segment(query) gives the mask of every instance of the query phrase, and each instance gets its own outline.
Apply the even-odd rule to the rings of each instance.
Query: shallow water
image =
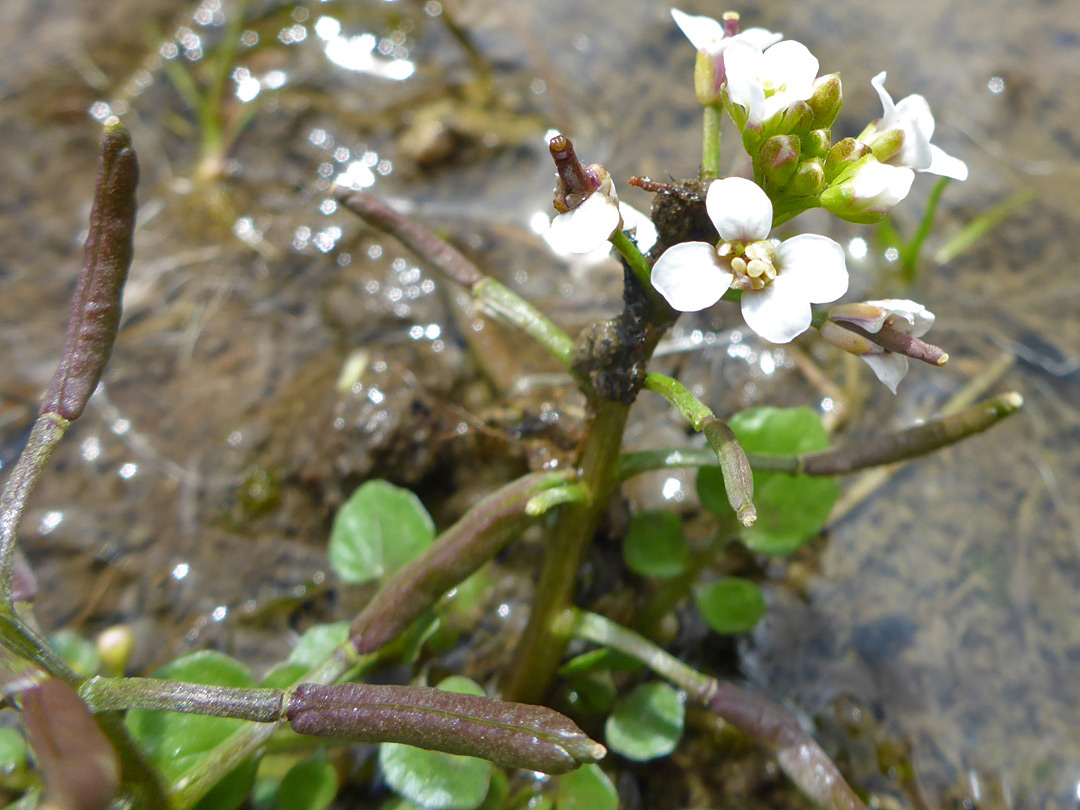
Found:
[[[688,81],[694,57],[662,7],[649,3],[447,3],[441,17],[430,3],[251,5],[257,44],[241,50],[236,61],[262,80],[259,109],[229,151],[220,183],[198,183],[199,129],[167,74],[162,46],[201,83],[223,33],[214,3],[122,2],[69,4],[8,0],[0,11],[0,236],[6,249],[0,263],[0,463],[8,464],[21,445],[59,347],[95,170],[95,103],[126,113],[142,162],[140,222],[123,329],[102,389],[62,446],[26,517],[25,545],[44,587],[37,614],[46,628],[73,624],[89,631],[123,620],[141,629],[135,665],[147,669],[192,646],[215,645],[253,662],[284,656],[292,626],[355,611],[365,594],[334,587],[325,569],[325,539],[331,513],[357,482],[375,473],[434,491],[449,517],[492,482],[573,445],[578,403],[559,379],[539,377],[523,396],[514,387],[520,377],[551,369],[527,344],[511,344],[399,247],[365,230],[327,201],[332,177],[346,170],[383,193],[413,203],[417,218],[442,227],[494,273],[541,303],[571,330],[617,309],[619,273],[613,266],[554,265],[530,226],[550,202],[551,173],[541,137],[553,125],[571,134],[585,159],[602,161],[615,177],[687,175],[697,170],[698,113]],[[1073,806],[1080,777],[1080,741],[1072,729],[1078,695],[1080,532],[1077,438],[1080,434],[1080,284],[1069,262],[1079,249],[1080,147],[1072,128],[1080,116],[1080,15],[1067,1],[1028,7],[967,1],[912,15],[910,3],[769,3],[743,9],[745,25],[766,25],[803,41],[844,79],[847,102],[838,129],[853,135],[880,110],[868,79],[885,68],[894,97],[923,92],[938,115],[937,143],[968,161],[972,179],[946,191],[929,254],[988,207],[1029,191],[1033,196],[969,250],[942,267],[928,256],[915,295],[938,313],[934,337],[954,358],[944,371],[914,368],[895,399],[861,377],[868,400],[847,426],[849,438],[924,418],[1006,353],[1016,361],[991,390],[1021,390],[1027,410],[993,433],[904,469],[835,524],[800,597],[790,587],[790,570],[776,565],[772,612],[743,650],[746,675],[831,729],[840,705],[854,706],[885,738],[909,747],[916,778],[903,800],[937,807],[947,798],[1014,807]],[[760,401],[838,404],[796,372],[796,355],[757,344],[705,317],[680,324],[689,349],[662,361],[705,388],[707,401],[723,412]],[[682,431],[658,405],[644,401],[628,436],[640,446],[679,442]],[[853,266],[853,292],[907,293],[888,263],[874,255]],[[868,788],[899,792],[848,734],[834,742]],[[933,182],[921,177],[897,220],[911,229]],[[476,64],[444,23],[451,9],[484,60]],[[639,502],[663,502],[656,482],[632,490]],[[564,435],[529,433],[562,417]],[[828,374],[843,379],[834,356],[821,355]],[[348,359],[363,372],[338,385]],[[230,80],[224,115],[239,112]],[[685,11],[715,13],[713,4],[687,2]],[[644,208],[648,197],[628,189],[625,199]]]

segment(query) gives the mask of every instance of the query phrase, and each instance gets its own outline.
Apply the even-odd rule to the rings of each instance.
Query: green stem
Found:
[[[287,693],[281,689],[261,688],[239,688],[171,681],[154,678],[116,678],[94,677],[84,683],[78,691],[91,710],[97,712],[136,709],[174,712],[243,719],[261,723],[273,723],[282,718]]]
[[[757,516],[753,501],[753,480],[752,471],[746,455],[730,427],[719,419],[684,386],[673,378],[649,372],[645,379],[644,387],[661,395],[677,408],[695,430],[703,433],[710,447],[714,452],[722,471],[728,500],[744,526],[749,527],[756,521]]]
[[[195,766],[178,777],[168,788],[171,800],[168,806],[174,810],[187,810],[195,806],[209,790],[250,756],[262,749],[268,739],[278,728],[277,723],[253,723],[245,725],[216,747]],[[378,655],[358,656],[353,647],[351,641],[347,641],[333,652],[321,665],[311,670],[295,682],[294,686],[301,682],[321,684],[333,683],[352,671],[370,669],[378,660]]]
[[[472,292],[479,310],[488,315],[520,329],[539,343],[566,368],[570,368],[573,351],[573,342],[568,335],[537,309],[495,279],[486,278],[472,287]]]
[[[676,380],[668,376],[650,372],[646,374],[644,388],[659,394],[678,410],[696,432],[700,432],[706,419],[714,417],[712,410],[705,405],[684,386]]]
[[[703,107],[702,173],[701,179],[705,182],[719,177],[721,137],[722,106],[710,104]]]
[[[544,562],[528,622],[503,683],[502,693],[505,699],[530,703],[540,703],[548,689],[564,653],[567,640],[554,626],[557,618],[570,606],[582,559],[617,483],[618,455],[629,406],[613,402],[600,402],[588,425],[580,465],[580,482],[593,496],[589,503],[569,503],[561,509],[545,548]]]
[[[968,407],[960,411],[940,416],[918,425],[855,445],[817,452],[785,456],[761,454],[748,454],[747,459],[754,470],[821,476],[844,474],[925,455],[987,430],[1019,410],[1024,402],[1017,392],[1009,392]],[[620,458],[619,479],[624,480],[649,471],[690,467],[716,466],[716,455],[707,448],[669,448],[626,453]]]
[[[45,413],[38,417],[34,424],[28,441],[0,497],[0,602],[9,608],[12,603],[13,556],[15,552],[19,527],[26,504],[52,453],[63,437],[70,424],[68,420],[56,413]]]
[[[612,244],[628,263],[632,271],[642,285],[645,290],[653,290],[651,282],[651,268],[633,240],[628,237],[621,229],[616,229],[610,238]]]
[[[333,192],[338,202],[370,225],[392,235],[430,266],[470,292],[480,310],[527,333],[545,348],[565,367],[569,368],[572,361],[573,341],[539,310],[494,279],[487,276],[470,260],[450,244],[425,227],[396,211],[376,194],[336,186]]]

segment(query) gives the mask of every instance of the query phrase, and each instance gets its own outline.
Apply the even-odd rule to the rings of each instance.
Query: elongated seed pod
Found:
[[[286,718],[297,733],[349,739],[364,742],[396,742],[449,753],[484,758],[497,764],[558,775],[599,760],[607,753],[603,746],[590,739],[567,717],[545,707],[426,688],[349,683],[334,685],[300,684],[290,699]]]
[[[130,135],[118,118],[112,117],[105,121],[99,173],[84,251],[84,261],[75,292],[61,359],[39,413],[55,413],[69,420],[78,419],[99,381],[109,358],[120,325],[122,292],[132,257],[132,240],[135,223],[138,166]]]

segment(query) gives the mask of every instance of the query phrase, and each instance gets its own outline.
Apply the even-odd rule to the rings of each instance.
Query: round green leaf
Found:
[[[597,764],[590,764],[558,777],[556,792],[556,810],[618,810],[618,794],[612,782]]]
[[[663,683],[649,683],[637,686],[629,695],[617,702],[614,712],[609,716],[605,726],[606,741],[610,749],[632,760],[645,761],[668,755],[675,749],[682,735],[684,720],[684,701],[674,689]]]
[[[628,568],[643,576],[666,578],[677,576],[685,570],[689,557],[689,550],[680,519],[673,513],[661,510],[652,510],[633,515],[623,549],[624,559]]]
[[[278,792],[278,801],[281,810],[325,810],[333,801],[338,790],[337,775],[333,766],[324,755],[319,754],[300,761],[289,770],[282,779]]]
[[[487,795],[493,766],[486,760],[431,751],[395,743],[384,743],[379,746],[379,764],[386,782],[402,797],[426,810],[471,810],[480,806]],[[470,679],[460,676],[452,676],[438,684],[437,688],[452,692],[483,696],[483,690]]]
[[[305,665],[293,662],[285,661],[277,664],[268,671],[261,682],[260,686],[268,688],[286,689],[301,681],[307,674],[310,668]]]
[[[761,592],[755,584],[745,579],[731,577],[717,580],[695,588],[694,597],[698,609],[711,628],[719,634],[736,634],[750,630],[765,613],[766,605]]]
[[[413,493],[380,480],[364,483],[350,497],[335,516],[329,543],[329,561],[336,574],[346,582],[361,583],[384,578],[417,556],[432,543],[435,535],[433,522],[421,503]]]
[[[313,668],[320,665],[339,647],[348,639],[350,622],[346,621],[314,625],[306,630],[302,635],[295,648],[291,651],[287,660],[291,663],[301,664],[309,668]]]
[[[822,529],[839,493],[839,485],[834,477],[793,476],[774,472],[754,472],[755,501],[758,517],[756,524],[742,531],[742,538],[749,548],[764,554],[782,555],[791,554]],[[829,443],[828,436],[817,414],[809,408],[753,408],[734,415],[729,424],[746,453],[791,455],[827,449]],[[698,494],[703,506],[713,514],[726,515],[730,512],[720,468],[711,467],[700,469],[697,479]]]

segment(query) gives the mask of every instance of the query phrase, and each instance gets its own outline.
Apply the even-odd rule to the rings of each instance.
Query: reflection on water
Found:
[[[573,441],[574,401],[559,401],[560,383],[511,404],[513,431],[473,420],[537,366],[528,344],[512,343],[427,275],[404,251],[359,227],[328,195],[333,181],[382,191],[448,232],[509,284],[548,305],[569,329],[613,311],[620,271],[604,261],[551,265],[541,238],[552,185],[542,135],[557,126],[617,177],[687,175],[698,166],[697,112],[689,79],[693,56],[661,7],[651,3],[468,3],[454,20],[440,3],[252,3],[251,17],[237,26],[230,5],[208,0],[195,8],[170,0],[70,3],[7,0],[0,11],[0,130],[5,148],[0,314],[0,460],[20,442],[56,355],[93,174],[93,118],[126,112],[143,160],[142,208],[125,321],[106,384],[59,453],[27,521],[27,548],[44,585],[40,616],[48,629],[77,619],[93,626],[135,617],[146,626],[136,664],[148,668],[193,643],[222,646],[251,661],[282,658],[295,609],[347,616],[364,594],[322,601],[327,518],[356,481],[390,465],[399,481],[465,468],[483,448],[561,413],[565,433],[526,452],[553,464]],[[971,180],[948,188],[933,249],[989,206],[1032,193],[973,247],[942,267],[928,258],[915,296],[938,314],[935,332],[954,360],[942,373],[913,369],[895,400],[875,388],[864,409],[840,414],[844,393],[805,379],[812,344],[776,350],[728,329],[719,312],[685,320],[665,345],[663,360],[721,412],[776,399],[815,403],[855,436],[927,416],[1004,351],[1020,358],[1003,383],[1025,393],[1027,411],[993,434],[905,469],[835,526],[803,589],[787,588],[800,561],[777,568],[772,612],[744,649],[747,675],[809,712],[826,732],[842,699],[915,763],[913,782],[857,751],[854,735],[836,740],[866,785],[937,807],[947,798],[1016,807],[1073,806],[1080,777],[1080,744],[1072,728],[1079,699],[1080,462],[1072,450],[1080,436],[1080,279],[1070,269],[1080,249],[1080,147],[1072,133],[1080,98],[1061,89],[1080,82],[1080,22],[1063,1],[1028,7],[966,0],[911,14],[909,3],[812,2],[742,8],[745,21],[797,36],[844,78],[847,103],[838,127],[854,135],[879,106],[868,79],[885,68],[898,97],[921,91],[939,116],[935,142],[969,162]],[[215,57],[234,28],[239,40],[216,103],[235,135],[213,188],[191,182],[203,133],[192,91],[211,93]],[[865,230],[834,229],[854,259],[853,289],[906,295]],[[680,472],[630,490],[652,506],[693,496],[693,480]],[[663,409],[646,408],[627,434],[640,445],[679,438]],[[465,473],[448,473],[448,486],[477,492],[521,460],[492,463],[471,486]],[[931,184],[922,182],[898,219],[909,233]],[[629,203],[644,208],[648,197],[622,187]],[[684,4],[690,13],[715,13],[704,0]],[[142,31],[167,32],[148,45]]]

